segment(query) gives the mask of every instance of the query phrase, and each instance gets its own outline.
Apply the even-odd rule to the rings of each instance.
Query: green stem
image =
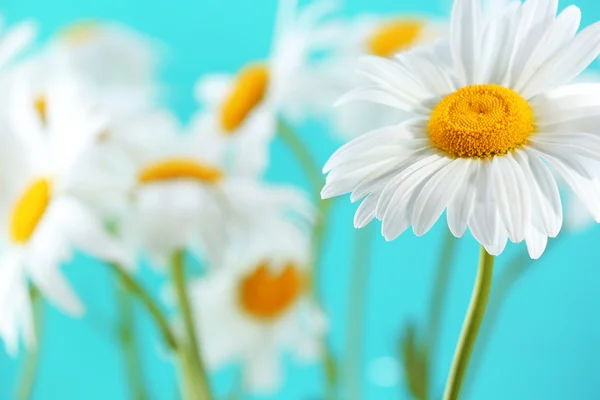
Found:
[[[199,393],[189,398],[191,400],[208,400],[212,398],[208,376],[204,367],[201,349],[198,339],[190,301],[187,289],[184,260],[184,252],[180,250],[175,252],[172,258],[171,274],[184,324],[186,339],[186,344],[189,350],[188,355],[190,357],[191,367],[195,374],[199,385]]]
[[[311,291],[314,299],[322,306],[323,302],[323,297],[322,288],[319,284],[319,280],[314,278],[320,276],[319,270],[320,262],[320,256],[325,243],[327,222],[329,217],[331,200],[322,200],[320,193],[324,185],[324,181],[320,166],[311,153],[309,149],[289,125],[281,119],[278,122],[278,129],[280,136],[294,154],[306,174],[313,192],[314,200],[318,208],[318,219],[315,225],[313,236],[312,250]],[[326,399],[335,399],[335,389],[337,382],[337,365],[332,352],[326,340],[324,340],[324,352],[322,360],[326,378],[327,385],[326,390]]]
[[[173,350],[177,350],[177,341],[171,329],[167,319],[162,313],[159,307],[155,302],[150,294],[127,272],[117,264],[108,264],[119,277],[124,285],[132,294],[136,295],[138,299],[147,309],[157,324],[164,338],[166,344]]]
[[[36,377],[39,361],[39,351],[40,347],[43,318],[43,303],[39,291],[34,286],[30,286],[30,299],[33,312],[33,320],[36,344],[30,348],[27,352],[18,386],[15,395],[15,399],[20,400],[27,400],[31,398],[35,384]]]
[[[495,283],[494,289],[491,295],[489,310],[486,316],[485,322],[482,326],[480,336],[474,351],[471,372],[467,374],[467,386],[470,386],[475,380],[475,376],[478,371],[486,351],[487,345],[489,344],[491,335],[496,324],[504,301],[513,285],[531,268],[535,261],[530,258],[528,254],[525,252],[513,256],[499,275]],[[556,239],[549,242],[546,253],[555,247],[557,243]]]
[[[491,288],[494,262],[494,257],[488,254],[486,250],[482,247],[480,257],[479,269],[468,312],[462,328],[461,336],[457,347],[455,353],[450,373],[447,382],[443,400],[458,400],[460,391],[466,373],[469,361],[485,311]]]
[[[354,246],[355,253],[353,259],[354,263],[352,271],[351,282],[348,301],[348,317],[347,344],[346,351],[348,355],[347,366],[347,383],[348,391],[346,394],[348,399],[354,399],[359,400],[363,398],[362,391],[362,372],[363,350],[366,307],[366,292],[368,284],[369,270],[369,264],[372,233],[369,227],[356,230],[356,240]]]
[[[135,317],[132,296],[127,289],[122,283],[117,286],[117,301],[120,314],[120,321],[119,334],[123,350],[124,359],[130,392],[131,399],[142,400],[148,399],[148,395],[145,388],[141,362],[138,345],[135,332]]]

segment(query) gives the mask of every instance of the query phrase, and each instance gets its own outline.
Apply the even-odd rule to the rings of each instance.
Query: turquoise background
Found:
[[[563,232],[555,247],[532,266],[512,288],[501,309],[494,333],[474,379],[465,391],[464,399],[505,400],[600,399],[600,260],[597,256],[600,230],[595,229],[575,236]],[[106,0],[102,1],[50,0],[1,0],[0,9],[10,23],[33,17],[41,23],[43,37],[47,38],[60,27],[76,20],[94,18],[121,21],[162,41],[168,50],[163,76],[170,90],[169,102],[183,119],[187,119],[195,107],[191,89],[198,75],[212,71],[234,71],[247,61],[267,56],[276,5],[275,0]],[[34,396],[37,400],[106,399],[126,399],[128,393],[116,329],[115,292],[111,276],[101,264],[81,256],[65,268],[88,307],[88,315],[82,320],[69,319],[50,307],[45,307],[40,370]],[[401,376],[398,385],[383,388],[369,379],[368,366],[378,357],[397,357],[399,335],[407,322],[414,321],[424,330],[439,246],[446,228],[441,222],[426,236],[418,238],[408,232],[392,243],[386,243],[373,226],[369,226],[374,244],[368,287],[368,303],[366,308],[363,400],[409,399]],[[351,252],[355,233],[352,227],[352,216],[356,207],[345,198],[336,201],[321,277],[325,290],[325,306],[332,319],[331,345],[338,356],[344,348]],[[476,271],[478,248],[472,237],[460,239],[448,291],[435,365],[434,388],[441,393],[470,295]],[[176,399],[174,369],[152,323],[140,308],[137,317],[146,382],[153,399]],[[347,0],[342,11],[349,16],[362,12],[385,13],[414,12],[443,16],[450,10],[450,3],[442,0],[401,1],[397,0]],[[301,369],[288,363],[288,379],[282,392],[273,398],[310,400],[322,398],[322,376],[319,366]],[[273,164],[267,177],[274,181],[295,183],[308,188],[302,172],[289,152],[280,142],[273,143]],[[322,164],[338,145],[320,125],[312,123],[298,128]],[[22,358],[12,360],[0,349],[0,400],[11,399]],[[600,18],[600,4],[595,0],[579,0],[574,3],[581,7],[586,25]],[[524,246],[511,245],[497,261],[496,275],[501,274],[514,255],[524,251]],[[223,396],[236,375],[234,368],[215,374],[215,383]],[[143,277],[146,284],[158,292],[164,279],[148,271]]]

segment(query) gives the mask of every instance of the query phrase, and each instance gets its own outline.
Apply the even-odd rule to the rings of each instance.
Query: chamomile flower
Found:
[[[123,255],[120,248],[105,231],[102,223],[76,194],[78,179],[72,178],[85,173],[79,163],[86,151],[103,131],[105,121],[93,112],[93,102],[80,90],[80,86],[67,73],[44,85],[32,87],[28,68],[11,77],[14,81],[9,92],[2,94],[9,96],[5,130],[11,134],[3,139],[10,144],[10,157],[3,157],[0,174],[6,182],[0,195],[3,251],[0,260],[0,296],[3,300],[0,309],[0,334],[10,354],[17,352],[20,336],[23,335],[27,345],[33,345],[34,340],[28,292],[28,281],[32,282],[51,303],[70,315],[81,315],[84,307],[60,271],[61,264],[69,260],[77,249],[107,262],[121,262]],[[94,174],[89,173],[88,178],[93,180]]]
[[[157,112],[145,118],[143,123],[110,131],[109,138],[127,150],[135,164],[135,178],[137,182],[133,190],[133,219],[142,244],[157,264],[163,265],[174,252],[184,249],[190,251],[211,266],[221,266],[225,249],[236,238],[247,238],[255,234],[252,230],[256,219],[271,212],[278,215],[291,214],[310,217],[304,203],[297,201],[295,190],[287,187],[275,187],[245,176],[243,172],[232,166],[226,150],[227,142],[221,137],[194,131],[186,134],[173,116],[164,112]]]
[[[59,63],[63,63],[83,77],[97,91],[96,96],[104,107],[109,107],[115,113],[128,113],[153,106],[158,92],[157,78],[159,66],[159,45],[149,38],[127,27],[114,22],[95,21],[80,21],[68,26],[58,33],[47,50],[48,56]]]
[[[199,129],[204,131],[209,130],[230,138],[235,142],[232,149],[251,150],[257,156],[253,159],[245,158],[250,163],[243,168],[250,174],[261,172],[264,168],[269,141],[277,131],[277,116],[292,119],[300,119],[320,101],[324,79],[318,79],[310,65],[310,58],[326,44],[327,33],[319,28],[321,20],[333,10],[334,3],[327,0],[317,0],[300,10],[296,0],[280,0],[275,32],[271,52],[267,60],[251,62],[241,68],[237,75],[218,74],[205,76],[199,80],[196,86],[196,98],[203,108],[195,119]]]
[[[446,209],[448,226],[455,236],[462,236],[467,228],[491,255],[501,254],[509,238],[514,242],[526,241],[530,256],[535,259],[543,253],[548,238],[558,234],[562,224],[562,207],[554,173],[560,176],[585,205],[596,220],[600,221],[599,169],[600,153],[598,134],[600,107],[598,84],[570,84],[600,53],[600,24],[595,24],[579,32],[580,12],[577,7],[569,6],[557,16],[557,0],[528,0],[523,3],[511,2],[499,12],[483,18],[478,0],[457,0],[453,8],[449,41],[401,54],[392,59],[372,57],[364,60],[363,71],[372,83],[346,95],[341,101],[362,100],[384,104],[412,114],[401,123],[381,128],[363,135],[342,147],[330,159],[323,170],[329,173],[322,196],[326,198],[351,192],[351,201],[363,200],[355,215],[355,226],[362,227],[375,218],[382,220],[382,232],[388,241],[396,238],[412,224],[415,235],[424,235]]]
[[[256,244],[246,252],[235,250],[230,251],[224,268],[190,284],[190,296],[197,323],[196,329],[202,343],[204,361],[209,369],[217,369],[229,364],[240,363],[245,389],[252,393],[267,393],[276,391],[282,385],[283,356],[290,353],[301,362],[315,362],[321,353],[321,340],[327,329],[326,319],[308,293],[310,282],[307,265],[310,260],[309,236],[284,222],[270,226],[264,226],[262,236],[269,239]]]
[[[448,28],[446,23],[424,16],[403,15],[393,18],[377,16],[364,16],[339,24],[336,33],[336,45],[324,64],[319,67],[329,74],[330,81],[336,83],[327,85],[336,89],[329,92],[329,97],[324,100],[331,104],[345,92],[362,84],[368,84],[367,79],[356,71],[359,59],[363,56],[369,55],[390,58],[401,52],[408,51],[419,46],[434,44],[438,40],[448,36]],[[382,104],[366,103],[347,104],[328,114],[332,119],[332,124],[335,132],[345,138],[353,138],[371,129],[400,122],[408,114],[400,114],[399,110]]]

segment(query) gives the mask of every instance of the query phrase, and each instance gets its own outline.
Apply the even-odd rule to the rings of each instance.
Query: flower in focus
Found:
[[[61,264],[71,258],[75,249],[81,250],[101,260],[121,263],[123,256],[120,248],[105,231],[102,223],[81,198],[76,195],[81,177],[87,177],[88,189],[94,188],[95,173],[82,168],[80,162],[104,129],[106,121],[94,112],[94,101],[87,96],[71,73],[66,71],[41,85],[32,78],[31,71],[38,70],[27,63],[23,68],[15,70],[10,76],[9,90],[1,95],[8,106],[1,120],[5,128],[2,139],[6,144],[7,157],[2,157],[0,171],[4,184],[0,193],[0,219],[5,227],[2,239],[4,246],[0,262],[0,296],[3,300],[0,309],[0,333],[9,352],[15,354],[21,331],[28,345],[33,345],[33,336],[28,284],[29,279],[49,301],[70,315],[81,315],[84,307],[60,271]]]
[[[600,24],[595,24],[578,33],[581,12],[574,6],[567,7],[557,18],[557,1],[512,2],[484,21],[478,1],[457,0],[453,8],[449,41],[400,54],[391,60],[374,57],[364,59],[363,70],[373,83],[348,93],[341,101],[363,100],[388,105],[411,115],[402,122],[367,133],[345,145],[330,158],[324,169],[329,175],[321,196],[325,198],[352,192],[351,201],[363,199],[355,217],[355,226],[362,227],[374,218],[382,220],[382,233],[388,241],[396,238],[412,224],[415,235],[424,235],[446,209],[448,226],[455,236],[462,236],[467,227],[491,255],[501,254],[509,238],[515,243],[525,240],[531,257],[538,258],[544,251],[548,238],[558,235],[562,224],[562,207],[554,173],[561,177],[596,219],[600,221],[599,180],[600,140],[597,135],[600,99],[598,84],[569,84],[600,54]]]
[[[339,25],[336,34],[336,45],[327,61],[320,67],[334,84],[327,85],[334,88],[324,100],[330,105],[344,93],[355,87],[369,83],[368,78],[356,72],[361,56],[372,55],[392,59],[396,54],[411,50],[417,47],[432,44],[448,35],[446,24],[423,16],[399,16],[395,18],[372,16],[364,16]],[[398,109],[380,104],[360,102],[362,103],[346,104],[330,114],[335,132],[346,138],[353,138],[369,130],[401,122],[409,113],[401,114]]]
[[[320,309],[309,296],[310,278],[308,267],[310,260],[308,231],[300,231],[296,226],[281,221],[263,227],[262,237],[244,252],[230,250],[224,268],[190,284],[191,301],[196,317],[197,331],[202,341],[203,355],[208,368],[215,369],[231,363],[240,363],[243,373],[244,387],[252,393],[266,393],[276,391],[282,383],[282,356],[290,351],[300,362],[314,362],[321,355],[321,341],[327,327],[326,319]]]
[[[323,88],[320,84],[327,81],[318,78],[310,67],[311,57],[317,52],[327,45],[328,30],[320,27],[320,23],[333,9],[334,3],[327,0],[317,0],[299,11],[296,0],[280,0],[272,48],[268,60],[252,62],[241,68],[236,76],[224,74],[207,75],[199,80],[196,86],[196,97],[203,108],[195,119],[196,129],[203,131],[212,131],[232,139],[235,145],[231,147],[233,152],[238,150],[255,154],[254,158],[244,157],[247,163],[243,169],[249,174],[256,174],[262,172],[266,166],[269,140],[277,133],[277,117],[281,116],[296,120],[301,118],[313,108],[315,103],[320,103]]]
[[[68,26],[55,37],[46,51],[48,57],[67,66],[85,79],[86,83],[96,89],[98,101],[115,113],[128,113],[153,106],[158,92],[157,78],[159,66],[159,46],[151,40],[127,27],[114,22],[92,21],[81,21]]]

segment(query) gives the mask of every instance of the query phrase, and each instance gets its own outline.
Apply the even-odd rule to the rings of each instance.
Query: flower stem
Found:
[[[126,372],[130,390],[131,399],[140,400],[145,400],[149,398],[144,385],[143,370],[136,338],[135,327],[135,319],[132,294],[128,290],[126,286],[121,282],[117,287],[117,301],[120,314],[119,335],[123,351]]]
[[[489,309],[487,313],[485,321],[482,326],[478,341],[473,353],[472,368],[467,375],[467,388],[471,386],[475,380],[475,376],[485,354],[485,351],[501,310],[504,301],[513,285],[535,264],[535,260],[532,260],[526,252],[524,252],[514,256],[507,262],[507,266],[499,273],[493,290],[491,294]],[[557,245],[557,239],[550,241],[546,250],[546,254]]]
[[[314,278],[320,276],[319,270],[320,262],[320,257],[325,243],[327,223],[331,207],[330,208],[331,201],[321,199],[320,193],[324,183],[323,176],[319,165],[312,155],[309,149],[289,125],[281,118],[278,122],[278,129],[280,136],[290,149],[302,167],[306,174],[313,193],[315,203],[318,208],[318,217],[313,234],[312,252],[311,289],[313,297],[322,308],[323,301],[322,287],[318,284],[320,280]],[[329,345],[325,339],[323,344],[324,350],[322,361],[327,383],[326,392],[326,399],[336,399],[335,390],[337,383],[337,364]]]
[[[359,400],[363,398],[362,391],[362,382],[363,378],[362,373],[363,349],[365,321],[366,297],[366,290],[368,285],[370,253],[372,238],[372,233],[368,226],[361,229],[356,230],[356,238],[354,246],[355,253],[353,258],[354,264],[352,271],[351,282],[348,301],[348,316],[347,345],[346,350],[348,355],[347,366],[347,398]]]
[[[466,374],[469,361],[485,311],[491,288],[493,271],[494,257],[488,254],[482,246],[480,256],[479,269],[468,312],[462,328],[461,336],[457,347],[455,353],[450,373],[447,382],[443,400],[457,400],[459,395],[462,383]]]
[[[43,303],[38,289],[31,285],[29,294],[31,303],[33,310],[34,327],[36,340],[36,344],[29,349],[28,350],[19,382],[14,398],[18,400],[28,400],[32,397],[32,393],[34,388],[39,361],[39,351],[40,347],[43,318]]]
[[[189,368],[198,384],[198,392],[187,399],[192,400],[208,400],[212,398],[208,376],[204,367],[202,360],[202,355],[189,298],[186,281],[184,259],[184,252],[181,249],[173,254],[171,268],[172,278],[184,324],[186,339],[186,343],[188,350],[187,355],[190,363]]]
[[[162,334],[166,344],[173,350],[177,350],[178,345],[175,337],[171,330],[170,326],[167,319],[162,312],[150,294],[127,272],[123,268],[116,264],[110,264],[110,266],[119,277],[126,288],[140,300],[154,319],[158,326]]]

